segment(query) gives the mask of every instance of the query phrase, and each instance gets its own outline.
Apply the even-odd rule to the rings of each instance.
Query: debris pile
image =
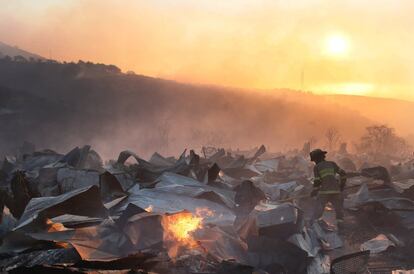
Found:
[[[345,230],[339,233],[330,208],[326,208],[323,219],[312,220],[316,199],[309,196],[312,189],[312,166],[304,152],[290,152],[283,155],[268,153],[264,146],[251,151],[234,151],[212,148],[203,148],[199,156],[195,151],[183,152],[179,158],[165,157],[155,152],[147,162],[132,151],[122,151],[117,159],[104,163],[98,153],[89,146],[77,147],[66,154],[60,154],[51,150],[36,151],[33,145],[25,144],[17,155],[4,157],[0,171],[1,225],[0,268],[5,272],[37,271],[41,272],[54,271],[82,273],[107,270],[122,271],[132,270],[142,273],[329,273],[335,262],[345,265],[344,260],[348,258],[368,258],[370,250],[375,268],[379,262],[394,263],[395,270],[414,267],[412,251],[414,222],[413,182],[414,176],[410,163],[389,176],[387,168],[359,165],[355,155],[336,155],[349,169],[346,205],[347,211]],[[363,259],[360,268],[370,267],[370,261]]]

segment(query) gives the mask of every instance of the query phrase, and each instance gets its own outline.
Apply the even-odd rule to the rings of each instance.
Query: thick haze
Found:
[[[313,139],[320,145],[325,145],[324,134],[327,127],[336,127],[344,140],[355,141],[364,133],[364,128],[375,122],[344,106],[329,102],[322,96],[280,90],[274,91],[272,95],[261,93],[254,94],[240,90],[188,85],[142,76],[121,74],[113,67],[85,63],[73,64],[62,64],[51,62],[18,62],[0,58],[0,155],[7,153],[25,141],[33,142],[39,148],[49,148],[61,151],[67,151],[77,145],[91,144],[95,148],[106,158],[115,158],[120,150],[131,149],[147,157],[155,151],[168,155],[177,155],[187,148],[199,148],[204,145],[238,148],[250,148],[262,143],[274,151],[302,148],[304,142]]]
[[[14,0],[0,0],[0,41],[20,47],[49,58],[68,61],[81,59],[117,65],[125,71],[132,70],[141,74],[194,83],[208,83],[231,86],[268,89],[282,87],[310,90],[321,93],[342,93],[389,97],[414,100],[414,38],[412,34],[414,1],[408,0],[344,1],[318,0],[310,1],[234,0],[218,1],[208,0],[135,0],[131,1],[83,0],[40,0],[36,1]],[[327,38],[338,37],[333,48],[327,48]]]

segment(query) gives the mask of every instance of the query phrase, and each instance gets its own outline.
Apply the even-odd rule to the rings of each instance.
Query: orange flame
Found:
[[[192,233],[197,230],[202,228],[202,223],[204,218],[208,216],[212,216],[213,212],[206,208],[196,208],[196,215],[186,211],[170,215],[165,215],[162,220],[162,224],[164,229],[164,244],[168,250],[168,254],[170,258],[175,259],[178,255],[181,250],[190,249],[196,248],[198,245],[197,241],[193,238]]]

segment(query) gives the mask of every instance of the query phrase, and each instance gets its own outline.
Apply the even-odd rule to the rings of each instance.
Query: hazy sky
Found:
[[[132,70],[136,73],[194,83],[207,83],[248,88],[270,89],[283,87],[310,90],[321,93],[332,92],[392,97],[414,100],[414,1],[410,0],[301,0],[111,0],[0,0],[0,41],[58,60],[75,61],[80,59],[117,65],[125,71]]]

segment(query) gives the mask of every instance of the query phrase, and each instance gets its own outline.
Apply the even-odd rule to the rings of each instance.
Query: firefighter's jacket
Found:
[[[315,165],[314,170],[314,187],[319,188],[318,194],[336,194],[340,193],[344,186],[346,181],[346,172],[340,168],[335,162],[329,161],[322,161]]]

